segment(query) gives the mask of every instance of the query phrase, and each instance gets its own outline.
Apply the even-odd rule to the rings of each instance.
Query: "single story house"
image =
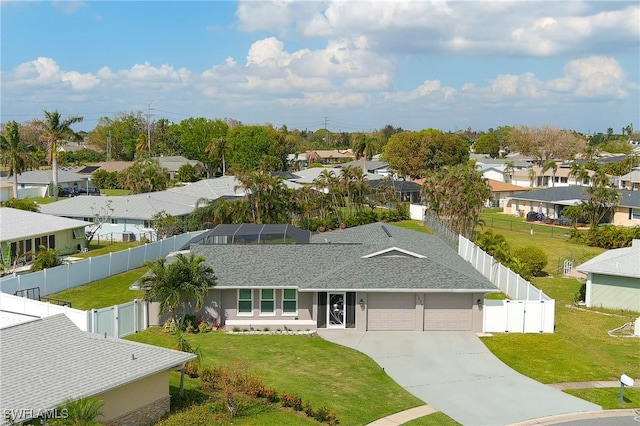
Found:
[[[69,400],[91,397],[103,402],[102,416],[95,420],[108,425],[149,425],[157,423],[170,410],[169,373],[174,370],[183,368],[186,362],[194,359],[195,355],[145,344],[112,338],[81,331],[64,314],[17,323],[0,329],[2,352],[0,356],[0,410],[11,415],[16,422],[37,418],[42,415],[56,415],[55,409]],[[58,410],[57,417],[64,417],[64,412]]]
[[[157,160],[160,166],[165,169],[170,180],[174,179],[180,167],[186,164],[196,167],[202,164],[196,160],[191,160],[186,158],[182,156],[161,156],[159,157],[152,157],[152,159]]]
[[[307,161],[310,164],[315,162],[327,165],[332,165],[336,164],[350,161],[355,160],[355,153],[350,149],[345,150],[315,150],[305,152]]]
[[[53,196],[52,190],[53,178],[53,174],[52,170],[37,170],[33,171],[28,171],[18,174],[18,199]],[[80,188],[88,186],[88,177],[80,174],[58,169],[58,185],[61,187],[72,187]],[[0,182],[6,182],[13,185],[13,176],[0,177]]]
[[[576,269],[587,274],[586,293],[586,307],[595,307],[635,311],[640,313],[640,240],[634,239],[631,247],[609,250],[577,267]]]
[[[487,207],[504,207],[505,202],[507,197],[511,197],[517,194],[529,191],[529,188],[517,186],[507,182],[491,179],[487,179],[487,182],[491,188],[492,199],[487,201]]]
[[[422,186],[418,183],[410,181],[393,179],[386,178],[382,180],[373,180],[369,182],[371,187],[374,192],[378,191],[386,185],[391,185],[394,189],[394,191],[400,202],[407,202],[415,204],[421,204],[422,196],[421,194]]]
[[[122,196],[76,197],[68,198],[40,206],[41,212],[51,215],[82,220],[87,227],[91,227],[97,214],[107,219],[96,232],[96,238],[102,238],[120,241],[133,241],[146,238],[153,242],[157,237],[151,223],[154,216],[163,211],[171,215],[185,220],[191,214],[202,197],[174,192],[166,191],[159,191],[150,193]]]
[[[395,172],[391,169],[390,169],[387,163],[382,161],[376,160],[368,160],[361,159],[335,165],[336,167],[342,169],[348,167],[358,167],[369,173],[379,175],[385,177],[391,176]]]
[[[211,239],[205,243],[191,245],[191,253],[202,255],[215,272],[217,285],[210,290],[200,313],[212,318],[227,330],[240,329],[354,329],[359,331],[374,330],[459,330],[482,331],[483,305],[485,294],[500,291],[438,237],[389,224],[374,223],[361,226],[312,235],[310,244],[228,244],[229,240]],[[157,316],[150,313],[150,323]]]
[[[552,219],[561,218],[561,212],[564,207],[578,204],[583,200],[587,200],[587,188],[579,186],[569,186],[532,190],[516,194],[505,199],[503,211],[506,214],[523,216],[532,211],[538,212],[541,208],[544,215]],[[611,221],[612,225],[631,227],[640,225],[640,191],[619,190],[621,195],[620,200],[615,210]]]
[[[10,251],[10,265],[23,265],[29,263],[33,260],[33,254],[41,246],[57,250],[62,255],[79,252],[81,248],[86,246],[85,223],[84,221],[4,207],[0,207],[0,255],[4,259],[8,247]],[[89,197],[77,197],[81,198],[91,198]]]
[[[640,190],[640,169],[634,168],[631,172],[619,177],[618,178],[618,187],[622,189],[633,190]]]

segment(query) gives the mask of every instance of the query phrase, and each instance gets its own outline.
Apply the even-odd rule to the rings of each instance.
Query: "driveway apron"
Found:
[[[601,410],[600,406],[585,401],[533,380],[508,367],[490,352],[473,332],[397,332],[393,331],[359,332],[347,330],[328,330],[319,332],[320,336],[329,341],[353,348],[371,357],[391,378],[420,399],[464,425],[505,425],[535,418],[568,413]]]

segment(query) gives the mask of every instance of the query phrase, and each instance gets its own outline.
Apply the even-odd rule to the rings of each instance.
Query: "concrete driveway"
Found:
[[[576,398],[526,377],[507,366],[492,354],[473,332],[358,332],[346,330],[321,330],[319,335],[329,341],[353,348],[369,356],[384,369],[391,378],[420,399],[464,425],[505,425],[535,418],[567,413],[600,410],[600,406]]]

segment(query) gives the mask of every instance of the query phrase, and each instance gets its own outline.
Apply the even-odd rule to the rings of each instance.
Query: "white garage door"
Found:
[[[432,330],[436,331],[445,330],[472,330],[472,314],[473,298],[471,294],[425,294],[425,301],[424,330]]]
[[[394,330],[411,331],[415,330],[416,304],[414,293],[369,293],[368,298],[368,325],[367,329],[374,331]]]

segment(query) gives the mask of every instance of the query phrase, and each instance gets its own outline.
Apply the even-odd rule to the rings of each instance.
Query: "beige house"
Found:
[[[59,418],[65,416],[64,411],[54,410],[69,400],[91,397],[103,401],[102,416],[95,420],[108,425],[153,425],[170,411],[169,372],[183,368],[185,363],[195,358],[195,355],[153,346],[103,336],[81,331],[64,315],[60,315],[27,321],[1,328],[2,354],[0,358],[0,408],[3,413],[11,413],[14,421],[23,421],[49,414]]]
[[[528,169],[516,170],[513,174],[511,183],[517,186],[531,188],[553,187],[582,186],[590,186],[590,180],[596,172],[587,169],[589,178],[579,182],[573,174],[572,176],[570,167],[558,167],[554,174],[553,168],[545,171],[539,166],[534,166]]]
[[[487,207],[504,207],[505,202],[507,197],[511,197],[519,193],[525,192],[529,190],[529,188],[514,185],[508,182],[505,182],[492,179],[487,179],[487,182],[491,188],[492,199],[487,201]]]
[[[0,207],[0,255],[4,260],[8,247],[10,251],[10,265],[15,266],[22,266],[32,261],[33,253],[38,250],[40,246],[56,250],[62,255],[76,253],[86,246],[85,227],[89,224],[85,221],[4,207]]]
[[[355,160],[355,153],[350,149],[345,150],[315,150],[306,152],[306,156],[308,164],[315,163],[319,163],[327,165],[331,165],[336,164],[347,162]]]

